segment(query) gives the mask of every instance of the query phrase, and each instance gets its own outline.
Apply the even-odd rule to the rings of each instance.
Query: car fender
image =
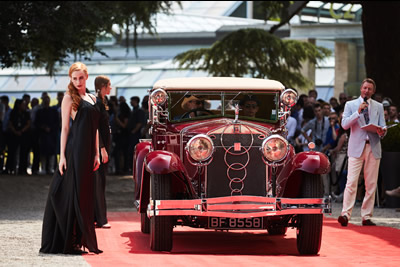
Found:
[[[296,192],[300,186],[302,177],[298,173],[305,172],[315,174],[327,174],[330,170],[330,163],[328,157],[324,153],[313,151],[307,151],[298,153],[285,164],[277,177],[277,183],[279,186],[279,190],[277,190],[277,195],[280,196],[285,192],[285,197],[288,194],[292,195],[292,193]],[[286,182],[290,181],[290,183]]]
[[[315,151],[308,151],[304,152],[301,152],[294,156],[292,163],[292,171],[299,170],[305,171],[305,172],[313,174],[325,174],[329,172],[330,168],[330,163],[328,157],[323,153]]]
[[[135,147],[135,151],[133,163],[133,176],[135,183],[135,200],[139,200],[140,196],[143,178],[144,172],[144,160],[146,155],[148,154],[152,147],[151,141],[146,141],[138,143]]]
[[[155,150],[148,153],[145,158],[145,166],[147,171],[152,174],[166,174],[178,171],[180,172],[187,173],[184,166],[178,155],[172,152],[159,150]]]
[[[145,212],[149,203],[150,193],[150,178],[151,174],[166,174],[178,171],[187,174],[186,170],[183,165],[179,157],[175,153],[167,151],[156,150],[150,152],[146,154],[144,159],[141,178],[143,178],[141,184],[140,193],[139,212]]]

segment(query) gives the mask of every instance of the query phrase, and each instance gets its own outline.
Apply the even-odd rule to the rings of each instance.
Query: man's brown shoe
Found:
[[[365,220],[363,220],[362,223],[363,226],[376,226],[376,224],[369,219]]]
[[[340,226],[344,226],[344,227],[348,225],[348,220],[347,216],[339,216],[338,218],[338,222],[342,225]]]

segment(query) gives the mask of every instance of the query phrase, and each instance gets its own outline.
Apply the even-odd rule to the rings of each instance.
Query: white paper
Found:
[[[382,128],[383,127],[373,124],[370,124],[366,125],[360,128],[362,129],[370,132],[377,133],[377,130]]]

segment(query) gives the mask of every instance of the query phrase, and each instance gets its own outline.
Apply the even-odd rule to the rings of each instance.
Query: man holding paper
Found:
[[[380,139],[383,138],[387,131],[384,116],[383,104],[371,99],[376,90],[375,82],[369,77],[362,82],[360,90],[360,97],[354,100],[346,102],[342,122],[342,127],[346,130],[350,128],[351,132],[348,145],[348,173],[346,186],[344,194],[343,205],[341,216],[338,217],[338,222],[343,226],[347,226],[349,220],[354,206],[357,192],[357,186],[360,173],[364,164],[364,181],[366,190],[361,209],[362,226],[375,226],[376,224],[371,221],[375,199],[375,193],[377,185],[379,167],[381,156],[381,146]]]

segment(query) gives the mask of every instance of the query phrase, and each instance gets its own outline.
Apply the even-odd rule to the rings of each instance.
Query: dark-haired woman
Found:
[[[97,103],[101,113],[99,125],[99,133],[100,155],[101,164],[99,168],[95,173],[95,219],[96,227],[107,228],[111,227],[107,219],[107,211],[105,194],[106,178],[107,171],[110,152],[111,136],[111,132],[109,122],[109,112],[108,114],[109,107],[107,103],[106,95],[109,95],[111,90],[111,84],[110,79],[106,76],[97,76],[94,83],[97,96]]]

